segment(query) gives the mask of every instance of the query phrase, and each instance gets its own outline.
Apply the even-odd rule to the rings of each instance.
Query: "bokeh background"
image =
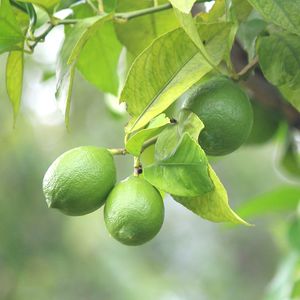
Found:
[[[0,291],[0,299],[21,300],[50,300],[54,299],[73,300],[85,299],[160,300],[230,300],[289,299],[272,297],[268,298],[271,283],[281,260],[298,261],[290,252],[285,232],[290,215],[286,214],[265,215],[254,219],[255,227],[231,227],[205,221],[169,198],[165,198],[166,214],[165,221],[161,231],[155,239],[140,247],[129,247],[121,245],[110,237],[104,226],[102,209],[83,217],[69,217],[47,207],[42,192],[42,178],[47,168],[56,157],[68,149],[82,145],[95,145],[113,148],[123,146],[123,127],[128,118],[113,106],[115,99],[107,98],[77,74],[73,93],[70,132],[66,130],[63,116],[54,98],[55,80],[51,75],[55,68],[55,57],[64,34],[56,29],[49,36],[45,44],[37,47],[36,55],[27,58],[22,109],[15,128],[13,128],[12,111],[5,90],[5,55],[0,56]],[[212,162],[214,167],[227,189],[232,207],[236,209],[248,200],[283,184],[295,184],[281,174],[278,169],[279,144],[276,140],[259,147],[243,147],[232,154]],[[118,178],[123,179],[132,172],[132,160],[126,157],[117,157]]]

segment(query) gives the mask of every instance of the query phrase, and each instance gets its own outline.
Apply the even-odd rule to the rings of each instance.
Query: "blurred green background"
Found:
[[[285,225],[289,217],[285,215],[273,215],[254,219],[255,227],[230,227],[205,221],[184,208],[170,198],[165,198],[166,216],[162,230],[154,240],[141,247],[127,247],[118,243],[109,236],[104,226],[102,209],[84,217],[69,217],[47,207],[42,192],[42,178],[47,168],[56,157],[68,149],[81,145],[95,145],[109,147],[123,147],[123,126],[126,122],[126,116],[118,116],[109,109],[103,95],[77,75],[73,93],[71,120],[71,129],[68,133],[54,98],[55,79],[42,80],[45,71],[53,70],[55,55],[41,45],[34,59],[27,59],[22,109],[15,129],[12,128],[12,110],[6,95],[4,78],[5,56],[0,56],[0,250],[0,299],[23,300],[35,299],[44,300],[56,299],[71,300],[83,299],[166,300],[253,300],[264,299],[268,285],[276,272],[278,263],[289,253],[285,232]],[[236,208],[249,199],[287,182],[277,169],[278,146],[273,142],[259,147],[243,147],[234,153],[212,163],[227,189],[232,207]],[[117,157],[118,176],[121,180],[132,172],[132,162],[129,158]]]

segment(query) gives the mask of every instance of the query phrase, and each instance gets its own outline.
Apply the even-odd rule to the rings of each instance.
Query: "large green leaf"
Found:
[[[188,13],[190,13],[193,6],[196,1],[197,0],[169,0],[173,6],[179,10],[180,11],[187,14]]]
[[[300,34],[300,17],[299,19],[300,11],[300,0],[283,0],[285,1],[279,0],[248,0],[254,7],[256,9],[261,13],[266,20],[275,24],[287,30],[292,33]]]
[[[300,86],[300,40],[298,36],[293,34],[285,34],[275,33],[269,36],[260,38],[258,44],[258,53],[260,66],[266,78],[280,89],[286,98],[300,111],[300,100],[294,93],[295,90],[299,90]]]
[[[83,48],[87,42],[93,35],[103,24],[103,23],[112,18],[112,15],[102,15],[81,20],[69,31],[66,37],[59,55],[57,70],[57,77],[58,79],[56,95],[58,101],[62,102],[62,105],[66,108],[65,112],[66,123],[68,127],[69,121],[69,115],[71,95],[72,89],[72,85],[75,69],[76,64]]]
[[[22,92],[23,82],[24,55],[23,51],[11,51],[8,56],[6,68],[6,82],[7,92],[11,103],[13,108],[14,118],[14,123],[15,123],[20,108]]]
[[[137,56],[139,54],[147,47],[151,44],[151,42],[159,36],[178,27],[179,24],[174,14],[172,9],[150,14],[133,19],[125,23],[115,23],[117,35],[121,42],[133,56]],[[155,0],[118,0],[116,10],[118,12],[128,12],[148,8],[154,6]],[[163,4],[167,2],[166,0],[159,0],[157,4]]]
[[[164,129],[166,125],[170,123],[169,117],[168,119],[165,115],[166,114],[161,114],[155,118],[150,122],[148,127],[139,131],[131,136],[130,137],[126,143],[125,147],[128,152],[136,156],[138,156],[140,153],[142,149],[144,143],[148,140],[156,136]]]
[[[212,191],[200,196],[196,197],[186,197],[172,196],[175,200],[183,205],[187,208],[203,218],[215,222],[230,222],[236,224],[240,224],[249,225],[245,221],[238,216],[230,207],[228,203],[228,198],[227,193],[224,187],[216,174],[213,169],[209,165],[209,174],[212,181],[215,187]]]
[[[180,196],[197,196],[212,191],[214,187],[208,173],[208,161],[204,152],[196,141],[190,137],[189,133],[184,133],[175,150],[169,156],[162,160],[158,161],[151,165],[144,168],[144,175],[145,179],[162,191]]]
[[[289,34],[281,34],[275,33],[269,36],[264,37],[259,40],[258,54],[259,58],[259,62],[263,72],[267,79],[272,83],[277,86],[289,83],[289,84],[298,83],[300,84],[300,39],[297,35]]]
[[[174,9],[175,14],[184,30],[198,48],[201,54],[204,58],[210,65],[214,66],[214,65],[206,50],[206,49],[199,35],[195,21],[196,20],[192,17],[191,13],[185,13],[175,8]]]
[[[161,113],[189,88],[211,70],[212,68],[204,59],[196,47],[183,30],[179,28],[160,37],[136,59],[131,69],[120,97],[121,102],[127,102],[127,109],[129,113],[133,118],[129,123],[126,129],[129,133],[143,127],[154,117]]]
[[[238,212],[241,216],[246,218],[251,217],[255,217],[263,214],[293,210],[296,208],[298,203],[300,199],[300,187],[296,186],[292,186],[286,185],[288,186],[281,186],[270,192],[268,192],[254,198],[250,199],[241,206],[238,210]]]
[[[122,46],[121,45],[116,37],[114,27],[111,21],[103,23],[103,24],[93,35],[87,42],[81,51],[77,65],[77,67],[83,76],[102,91],[111,93],[117,96],[119,81],[117,71],[118,62]]]
[[[34,4],[50,12],[52,12],[55,7],[60,1],[61,0],[18,0],[19,2],[23,2],[30,3]]]
[[[13,50],[20,49],[19,43],[24,40],[24,36],[15,16],[11,6],[9,0],[0,0],[0,54],[8,51]]]

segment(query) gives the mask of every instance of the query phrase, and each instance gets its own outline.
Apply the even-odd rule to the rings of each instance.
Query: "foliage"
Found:
[[[206,153],[198,143],[198,137],[206,123],[189,111],[167,115],[167,110],[196,85],[201,85],[212,78],[221,75],[242,84],[245,79],[254,75],[253,70],[260,69],[265,80],[280,92],[285,105],[298,114],[300,107],[298,93],[300,89],[300,45],[299,41],[300,29],[300,1],[216,0],[210,12],[203,11],[203,1],[150,1],[116,0],[64,1],[54,0],[42,1],[0,0],[0,54],[7,53],[6,78],[7,91],[16,120],[21,105],[24,68],[24,60],[35,53],[36,46],[43,42],[55,27],[64,27],[65,36],[57,62],[56,72],[57,80],[56,99],[62,103],[65,111],[66,126],[69,127],[73,84],[76,70],[89,82],[102,92],[119,96],[120,103],[125,103],[130,119],[124,130],[124,148],[110,150],[114,155],[132,154],[135,158],[134,172],[153,185],[162,193],[167,193],[190,210],[211,221],[223,221],[248,224],[229,208],[227,192],[210,164]],[[284,133],[285,150],[281,159],[281,166],[295,177],[299,177],[299,160],[292,127]],[[266,211],[273,203],[280,210],[293,209],[299,191],[289,187],[284,195],[291,195],[291,204],[283,205],[283,193],[267,196],[256,208],[257,212]],[[248,55],[248,62],[240,72],[236,70],[231,53],[236,43],[240,43]],[[141,166],[141,155],[147,148],[155,143],[155,151],[146,167]],[[59,11],[69,7],[71,13],[64,18],[60,17]],[[127,64],[124,77],[118,67],[120,63]],[[250,201],[248,210],[257,202]],[[295,126],[295,122],[290,122],[290,127]]]

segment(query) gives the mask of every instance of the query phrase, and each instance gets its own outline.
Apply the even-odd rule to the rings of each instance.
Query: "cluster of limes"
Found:
[[[46,172],[43,183],[44,192],[48,206],[52,208],[56,208],[68,215],[77,216],[93,212],[105,204],[104,211],[104,217],[106,226],[111,235],[120,242],[127,245],[140,245],[150,240],[160,231],[164,218],[164,206],[161,194],[157,189],[144,179],[142,175],[136,174],[116,184],[116,170],[112,153],[108,149],[90,146],[83,146],[68,151],[56,159]],[[223,155],[233,152],[244,143],[260,143],[271,138],[278,126],[279,120],[257,105],[251,105],[248,97],[239,85],[224,77],[217,77],[205,83],[194,86],[188,93],[187,100],[182,107],[196,113],[205,125],[199,136],[199,143],[207,155]],[[253,123],[253,110],[254,112],[254,126]]]

